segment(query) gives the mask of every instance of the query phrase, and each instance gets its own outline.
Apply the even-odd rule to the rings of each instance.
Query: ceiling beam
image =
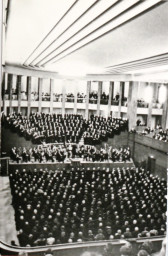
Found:
[[[3,72],[5,72],[11,74],[36,77],[42,78],[61,79],[81,80],[86,80],[86,81],[90,80],[105,81],[130,81],[132,78],[132,76],[128,74],[123,74],[125,75],[119,74],[120,75],[116,74],[88,74],[84,76],[68,76],[61,75],[58,73],[57,72],[45,71],[37,69],[37,70],[25,67],[22,67],[8,64],[4,67],[3,68]]]
[[[71,41],[67,43],[68,42],[63,42],[63,48],[61,45],[57,47],[48,54],[45,56],[43,55],[42,59],[39,61],[32,64],[38,67],[39,66],[46,66],[50,63],[51,64],[56,62],[61,59],[78,50],[101,37],[120,26],[134,18],[135,18],[140,15],[141,15],[148,10],[155,7],[160,4],[164,2],[160,0],[152,0],[140,1],[137,0],[128,2],[130,3],[124,6],[123,4],[124,9],[120,8],[121,9],[118,15],[116,14],[115,16],[115,11],[111,19],[110,19],[100,26],[93,30],[89,33],[89,29],[87,34],[82,37],[82,33],[79,37],[79,35]],[[123,1],[118,1],[118,3],[121,3],[125,1]],[[105,16],[105,20],[106,20],[107,16],[106,14]]]

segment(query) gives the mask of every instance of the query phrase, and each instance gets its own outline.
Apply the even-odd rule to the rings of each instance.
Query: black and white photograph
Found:
[[[168,1],[164,0],[1,0],[0,5],[0,33],[1,39],[0,60],[1,70],[0,75],[1,93],[0,104],[1,110],[0,133],[0,256],[138,256],[168,256],[167,239],[167,182],[168,160]]]

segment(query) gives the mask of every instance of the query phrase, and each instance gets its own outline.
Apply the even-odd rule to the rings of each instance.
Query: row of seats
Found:
[[[29,169],[21,171],[16,170],[10,172],[10,182],[13,199],[12,204],[15,210],[16,227],[18,232],[18,236],[21,246],[33,246],[60,243],[88,241],[110,239],[114,239],[146,237],[166,234],[166,181],[150,174],[142,169],[128,168],[118,168],[111,171],[107,168],[87,169],[73,168],[70,170],[50,170],[44,169],[30,171]]]

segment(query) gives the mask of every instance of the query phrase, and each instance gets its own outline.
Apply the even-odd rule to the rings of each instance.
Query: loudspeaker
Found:
[[[148,166],[148,171],[150,171],[150,173],[155,173],[156,160],[154,156],[150,155],[152,156],[148,156],[148,163],[147,168]]]

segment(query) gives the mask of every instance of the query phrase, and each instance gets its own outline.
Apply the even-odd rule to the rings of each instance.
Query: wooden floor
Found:
[[[18,242],[16,229],[14,217],[14,210],[11,204],[12,200],[11,192],[10,189],[9,178],[7,177],[0,177],[0,240],[9,244],[10,244],[13,239],[17,245],[18,244],[19,246],[19,242]]]

